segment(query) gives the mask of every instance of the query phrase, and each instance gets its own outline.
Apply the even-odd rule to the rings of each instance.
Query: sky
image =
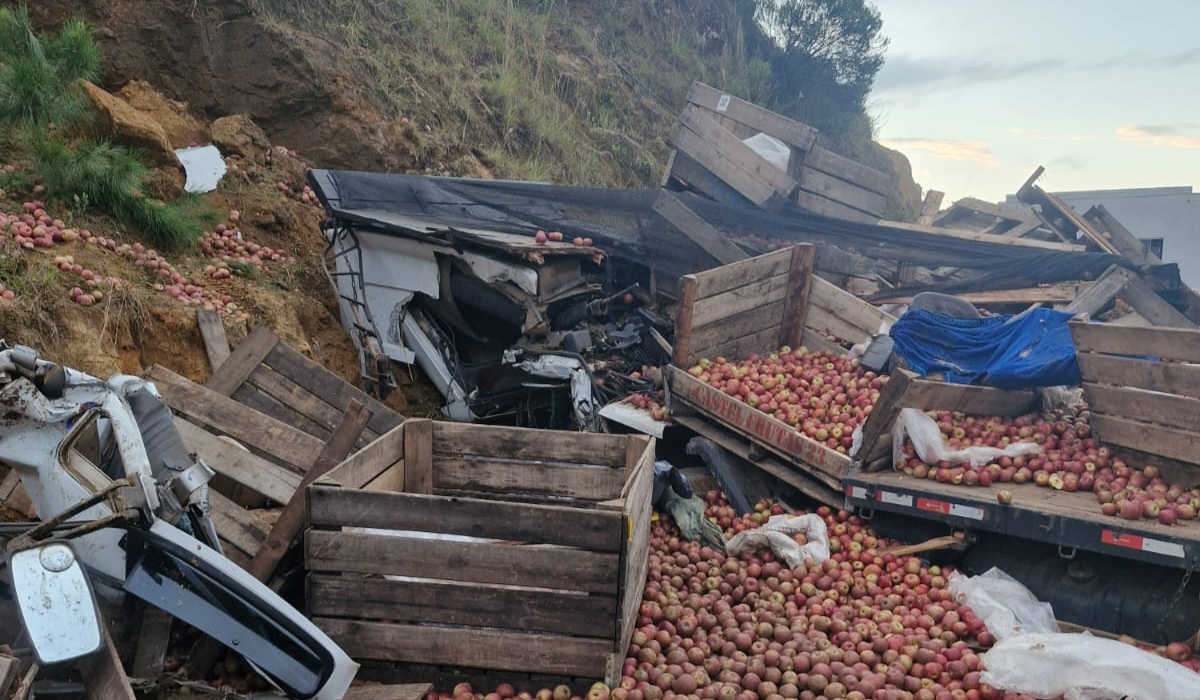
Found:
[[[1200,3],[1195,0],[1010,0],[984,3],[977,0],[874,0],[890,43],[871,97],[870,111],[878,120],[879,141],[904,153],[912,163],[916,181],[925,189],[944,190],[947,204],[966,195],[997,203],[1016,190],[1039,165],[1047,169],[1039,184],[1050,191],[1191,185],[1200,190]]]

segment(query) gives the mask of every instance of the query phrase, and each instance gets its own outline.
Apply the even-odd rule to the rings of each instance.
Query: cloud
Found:
[[[960,56],[916,56],[909,54],[888,55],[875,81],[875,91],[881,93],[898,90],[932,90],[1000,82],[1023,77],[1033,73],[1102,72],[1117,70],[1162,69],[1176,69],[1200,64],[1200,47],[1171,54],[1152,56],[1140,53],[1128,53],[1118,56],[1081,61],[1059,56],[1049,56],[1037,59],[1012,62],[997,61],[983,54],[974,57]]]
[[[1042,141],[1046,141],[1053,140],[1051,136],[1044,134],[1039,130],[1035,129],[1017,128],[1009,128],[1007,131],[1012,134],[1033,140]]]
[[[1014,63],[999,63],[984,59],[968,59],[937,57],[916,57],[905,53],[888,57],[875,82],[876,90],[882,92],[900,89],[919,88],[950,87],[1008,80],[1043,71],[1054,71],[1062,68],[1067,64],[1064,59],[1050,58]]]
[[[1165,146],[1171,148],[1189,149],[1200,148],[1200,137],[1183,131],[1180,126],[1164,125],[1128,125],[1116,128],[1115,133],[1119,141],[1147,144],[1157,148]],[[1185,125],[1186,128],[1194,125]]]
[[[882,145],[904,152],[922,152],[934,158],[945,160],[975,163],[988,166],[997,166],[999,162],[992,153],[986,141],[925,138],[894,138],[881,141]]]
[[[1089,158],[1072,155],[1065,155],[1053,159],[1047,165],[1052,169],[1079,170],[1083,170],[1088,164]]]

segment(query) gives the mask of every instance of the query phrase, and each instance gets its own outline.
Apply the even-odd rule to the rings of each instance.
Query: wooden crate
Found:
[[[781,209],[788,201],[818,214],[867,223],[876,223],[884,213],[891,182],[889,175],[837,154],[819,144],[818,132],[815,128],[780,115],[696,81],[687,94],[688,104],[680,116],[681,126],[665,179],[692,187],[717,200],[735,203],[749,202],[769,210]],[[790,172],[784,172],[761,157],[741,140],[761,132],[775,137],[789,146],[792,154]]]
[[[1191,485],[1200,483],[1200,473],[1194,469],[1200,460],[1200,331],[1168,328],[1144,328],[1072,322],[1071,327],[1086,398],[1092,411],[1091,426],[1099,438],[1105,442],[1170,460],[1162,462],[1165,477]],[[1162,360],[1146,359],[1147,354]]]
[[[784,345],[841,353],[847,349],[822,338],[820,331],[827,331],[851,343],[861,342],[896,319],[812,274],[814,246],[800,245],[681,278],[672,367],[667,372],[673,413],[679,406],[738,433],[792,463],[802,463],[818,470],[813,474],[834,489],[840,488],[837,482],[849,469],[851,457],[809,439],[787,424],[730,397],[689,375],[685,370],[703,358],[741,358],[751,353],[770,352]]]
[[[653,481],[654,441],[646,437],[557,432],[417,420],[410,420],[381,436],[307,490],[308,528],[305,540],[309,616],[355,659],[617,680],[633,630],[646,576]],[[388,530],[388,534],[354,531],[355,527]]]

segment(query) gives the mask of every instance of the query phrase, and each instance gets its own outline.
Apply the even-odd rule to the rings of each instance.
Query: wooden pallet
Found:
[[[307,490],[309,531],[305,534],[308,614],[355,659],[456,666],[617,680],[635,624],[647,570],[655,441],[646,437],[570,433],[451,423],[413,419],[386,433]],[[356,532],[346,528],[379,528],[395,531],[388,534]],[[469,541],[445,540],[435,535],[480,538]],[[421,580],[388,580],[387,575]]]

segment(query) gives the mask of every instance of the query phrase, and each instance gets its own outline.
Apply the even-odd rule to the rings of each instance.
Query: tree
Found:
[[[780,50],[778,65],[785,82],[798,86],[811,85],[805,92],[833,88],[861,106],[869,93],[875,77],[882,65],[888,41],[881,34],[882,20],[877,9],[865,0],[763,0],[756,15],[765,32],[774,39]]]

